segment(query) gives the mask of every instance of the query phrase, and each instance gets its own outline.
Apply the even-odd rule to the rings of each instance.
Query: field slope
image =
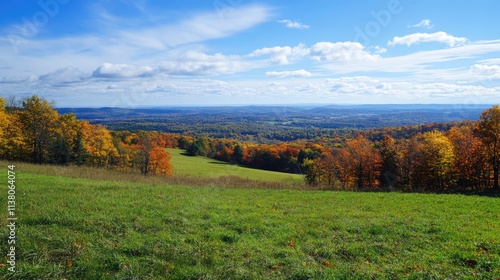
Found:
[[[174,175],[185,175],[199,177],[209,177],[236,176],[245,179],[273,182],[280,182],[286,184],[304,184],[304,180],[301,175],[275,172],[248,168],[200,156],[195,157],[185,155],[183,150],[177,149],[166,149],[172,156],[171,162],[174,169]]]
[[[416,279],[498,279],[500,275],[500,198],[475,196],[418,194],[334,192],[288,190],[234,189],[115,182],[36,174],[20,165],[17,176],[17,271],[14,275],[7,273],[7,266],[0,267],[0,277],[15,279],[371,279],[411,278]],[[7,228],[2,225],[0,250],[7,253]],[[7,205],[7,195],[0,195],[0,205]],[[6,217],[6,207],[2,207],[1,217]]]

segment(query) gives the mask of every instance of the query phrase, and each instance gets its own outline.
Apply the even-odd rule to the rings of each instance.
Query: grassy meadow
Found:
[[[128,182],[114,180],[116,174],[105,170],[77,169],[70,167],[52,167],[20,164],[16,167],[17,177],[17,261],[15,274],[8,273],[7,266],[0,267],[0,278],[11,279],[406,279],[500,279],[500,206],[499,197],[453,195],[337,192],[294,190],[255,189],[239,189],[219,187],[193,187],[177,185],[159,180]],[[0,250],[7,253],[8,229],[2,225]],[[5,194],[0,196],[0,205],[7,205],[7,189],[3,188]],[[7,217],[6,207],[1,207],[1,217]]]
[[[214,178],[226,176],[235,176],[245,179],[269,182],[280,182],[286,184],[304,184],[304,180],[301,175],[275,172],[248,168],[204,157],[194,157],[185,155],[183,150],[177,149],[166,149],[172,156],[171,160],[174,170],[174,175],[191,176],[205,178]]]

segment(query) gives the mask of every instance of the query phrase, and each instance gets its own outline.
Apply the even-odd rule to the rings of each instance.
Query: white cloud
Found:
[[[159,40],[168,46],[176,46],[184,44],[204,41],[212,39],[222,38],[230,36],[240,31],[248,29],[268,20],[271,16],[271,12],[270,8],[260,5],[248,5],[233,8],[225,11],[223,17],[215,13],[207,13],[198,15],[175,24],[171,25],[133,32],[125,37],[138,41],[143,41],[144,36],[154,42],[155,42],[159,36]],[[137,38],[141,38],[141,40],[135,40]]]
[[[469,41],[463,37],[456,37],[448,34],[444,32],[440,31],[441,32],[429,33],[416,33],[400,37],[397,36],[393,38],[393,40],[388,42],[388,46],[403,45],[411,46],[412,45],[421,43],[434,42],[442,43],[446,44],[450,47],[465,45]]]
[[[133,65],[123,64],[118,64],[104,63],[96,69],[92,75],[95,78],[123,78],[144,77],[148,77],[154,75],[154,69],[149,66],[143,66],[141,67]]]
[[[470,72],[475,75],[476,75],[481,79],[500,79],[500,65],[488,65],[476,64],[472,66],[471,65]]]
[[[226,56],[219,53],[211,55],[196,51],[189,51],[176,58],[177,59],[162,62],[158,68],[159,71],[170,75],[189,76],[208,76],[234,73],[249,69],[253,67],[251,63],[243,61],[239,56]]]
[[[477,59],[482,57],[495,55],[500,53],[500,40],[492,40],[490,41],[480,41],[457,47],[434,50],[413,52],[405,55],[386,57],[371,61],[370,60],[354,61],[349,63],[347,68],[345,64],[334,63],[322,64],[318,66],[329,73],[342,74],[342,75],[359,72],[386,73],[397,73],[401,75],[405,75],[415,81],[435,81],[444,79],[450,81],[463,80],[467,80],[471,78],[468,69],[470,65],[469,59]],[[500,60],[480,60],[481,64],[500,64]],[[466,64],[460,68],[446,67],[447,62],[453,62],[455,65]]]
[[[432,23],[431,25],[431,20],[427,19],[423,19],[425,20],[421,20],[419,23],[412,25],[407,26],[410,27],[423,27],[428,29],[432,29],[433,27]]]
[[[55,67],[51,70],[67,67],[69,61],[75,66],[89,70],[106,61],[111,63],[128,64],[140,64],[156,62],[164,57],[164,52],[168,52],[175,48],[185,48],[186,44],[195,44],[209,40],[229,37],[237,33],[251,28],[270,19],[272,15],[272,8],[262,5],[240,5],[225,11],[223,15],[219,14],[216,9],[196,14],[187,14],[181,19],[175,22],[166,22],[165,17],[157,20],[135,25],[130,23],[139,22],[133,17],[125,19],[112,16],[94,23],[96,31],[91,34],[86,34],[52,38],[40,37],[27,38],[21,34],[15,33],[0,37],[0,59],[3,65],[17,65],[16,70],[21,67],[25,68],[20,71],[35,71],[39,72],[47,71],[47,65]]]
[[[240,56],[226,56],[219,53],[211,55],[196,51],[189,51],[184,53],[178,54],[175,58],[159,62],[156,66],[141,66],[125,64],[118,64],[104,63],[93,71],[92,78],[144,78],[169,75],[172,76],[212,76],[226,74],[230,74],[250,69],[254,67],[251,63],[243,61]]]
[[[387,49],[379,46],[375,46],[374,49],[375,49],[374,53],[377,54],[382,54],[387,52]]]
[[[330,42],[319,42],[311,47],[311,56],[313,60],[320,61],[341,61],[346,62],[362,60],[375,60],[381,57],[377,54],[372,54],[366,50],[360,43],[356,42],[338,42],[334,43]]]
[[[24,77],[14,77],[10,76],[4,77],[0,77],[0,84],[19,84],[32,83],[38,81],[39,78],[37,76],[31,75],[32,76]]]
[[[303,69],[299,69],[301,70],[285,71],[269,71],[265,73],[266,76],[271,77],[283,78],[290,77],[311,77],[312,75],[311,73]]]
[[[375,53],[372,53],[367,50],[358,42],[319,42],[310,47],[300,44],[294,47],[286,46],[279,46],[268,48],[264,48],[256,50],[249,54],[248,57],[255,57],[267,55],[271,55],[271,61],[276,64],[282,65],[289,64],[301,58],[308,57],[319,62],[329,62],[333,61],[348,62],[363,60],[367,60],[372,61],[380,58],[378,53],[382,53],[387,50],[379,47],[375,48]]]
[[[41,82],[49,84],[53,86],[66,86],[87,80],[91,75],[91,73],[85,72],[77,68],[73,67],[65,67],[57,70],[53,72],[39,76],[38,79]]]
[[[288,28],[297,29],[309,29],[310,27],[311,26],[307,25],[301,23],[297,21],[287,20],[289,19],[285,19],[283,20],[279,20],[276,22],[285,24]]]
[[[306,57],[311,51],[302,44],[300,44],[294,47],[286,46],[279,46],[268,48],[264,48],[253,51],[248,57],[256,57],[266,55],[272,55],[271,62],[282,65],[291,63],[293,61],[298,58]]]
[[[355,97],[363,96],[364,100],[373,100],[373,98],[378,98],[380,103],[392,103],[396,101],[407,103],[408,101],[413,102],[418,98],[419,102],[428,102],[431,100],[447,100],[453,102],[462,101],[466,98],[471,98],[479,103],[484,102],[481,100],[490,100],[500,93],[500,87],[485,87],[481,85],[461,85],[453,83],[442,83],[444,82],[427,83],[411,82],[387,79],[383,80],[364,76],[354,76],[350,77],[346,77],[327,79],[326,83],[332,91],[342,96],[346,97],[350,96]]]

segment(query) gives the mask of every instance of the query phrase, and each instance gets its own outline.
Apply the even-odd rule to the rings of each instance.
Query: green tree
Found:
[[[233,157],[234,161],[239,164],[241,164],[243,163],[244,155],[245,154],[244,151],[243,147],[239,144],[237,144],[234,150]]]
[[[313,160],[311,159],[305,159],[303,162],[302,167],[305,172],[305,179],[308,185],[314,187],[318,185],[320,183],[321,177],[320,159]]]
[[[208,138],[198,138],[188,147],[187,152],[189,155],[194,156],[198,156],[213,157],[214,153],[214,148],[212,144]]]
[[[383,187],[391,189],[395,187],[397,181],[400,174],[398,164],[398,152],[396,142],[391,136],[386,135],[383,140],[379,144],[379,149],[381,157],[382,165],[381,167],[380,182]]]

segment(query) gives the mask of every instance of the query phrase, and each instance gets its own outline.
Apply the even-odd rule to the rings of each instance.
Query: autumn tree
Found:
[[[165,147],[153,146],[149,153],[149,160],[148,173],[157,175],[161,175],[172,176],[172,166],[170,162],[171,157],[169,153],[163,148]]]
[[[397,181],[400,176],[400,172],[398,164],[398,148],[395,139],[390,136],[385,135],[383,140],[379,144],[379,150],[381,158],[381,167],[380,182],[383,187],[393,189],[396,185]]]
[[[40,164],[49,161],[49,150],[55,137],[58,117],[58,113],[52,108],[52,104],[44,99],[34,95],[34,96],[25,99],[22,103],[22,110],[18,111],[19,117],[24,133],[24,139],[29,149],[31,162]]]
[[[425,188],[429,188],[432,190],[445,190],[451,185],[451,176],[454,160],[453,146],[447,137],[442,132],[435,131],[431,132],[428,132],[423,135],[424,140],[423,153],[424,159],[422,169],[425,170]]]
[[[303,161],[302,168],[305,174],[305,180],[307,184],[313,187],[315,187],[320,183],[322,174],[320,159],[319,158],[314,160],[310,159],[306,159]]]
[[[456,127],[453,128],[448,131],[447,136],[453,146],[455,157],[454,166],[457,182],[457,189],[465,191],[474,190],[479,190],[487,186],[488,180],[488,171],[490,170],[487,158],[488,158],[486,150],[480,139],[473,134],[473,129],[469,126],[465,126],[460,128]]]
[[[146,176],[150,174],[155,175],[163,175],[172,176],[172,166],[170,162],[171,157],[169,153],[164,149],[165,142],[158,138],[155,138],[151,135],[142,135],[139,139],[138,145],[137,146],[139,151],[137,155],[138,157],[136,160],[139,166],[141,173]]]
[[[356,182],[357,188],[361,190],[365,187],[370,188],[374,188],[378,187],[379,182],[378,180],[380,172],[380,155],[371,142],[363,136],[359,135],[356,139],[347,142],[346,144],[351,155],[353,165],[355,172]]]
[[[500,156],[500,106],[496,105],[482,112],[479,118],[478,125],[474,132],[476,136],[480,139],[485,146],[488,152],[487,155],[493,170],[493,190],[500,190],[499,185]]]
[[[337,180],[337,167],[336,163],[337,163],[331,151],[330,151],[323,153],[320,160],[320,168],[324,171],[319,175],[321,175],[323,180],[329,188],[333,188],[335,183]]]
[[[80,129],[81,121],[77,120],[75,114],[65,114],[59,116],[55,124],[56,132],[54,141],[51,146],[50,153],[51,163],[62,164],[66,164],[70,162],[74,162],[81,165],[85,160],[86,152],[83,146],[83,142]]]
[[[219,142],[219,143],[216,148],[217,152],[215,154],[215,158],[222,161],[229,162],[233,159],[234,149],[231,144],[227,143]]]
[[[112,136],[109,130],[107,130],[104,126],[100,125],[92,125],[85,121],[81,123],[80,127],[82,135],[82,140],[83,146],[85,150],[88,154],[88,162],[95,166],[104,167],[108,167],[112,166],[113,160],[119,156],[118,151],[113,142]]]
[[[336,176],[340,183],[343,190],[345,190],[351,187],[353,183],[355,176],[355,166],[351,162],[351,154],[346,149],[340,148],[336,148],[333,152],[334,165]]]
[[[425,176],[425,170],[422,170],[423,163],[424,159],[423,154],[423,140],[421,134],[416,134],[411,139],[405,140],[400,142],[398,150],[399,151],[398,162],[400,177],[398,184],[402,190],[407,191],[415,191],[422,187],[423,185],[422,181]]]
[[[0,98],[0,158],[3,158],[6,152],[7,148],[8,139],[7,134],[7,129],[9,128],[10,124],[10,119],[5,109],[6,101],[2,98]]]

